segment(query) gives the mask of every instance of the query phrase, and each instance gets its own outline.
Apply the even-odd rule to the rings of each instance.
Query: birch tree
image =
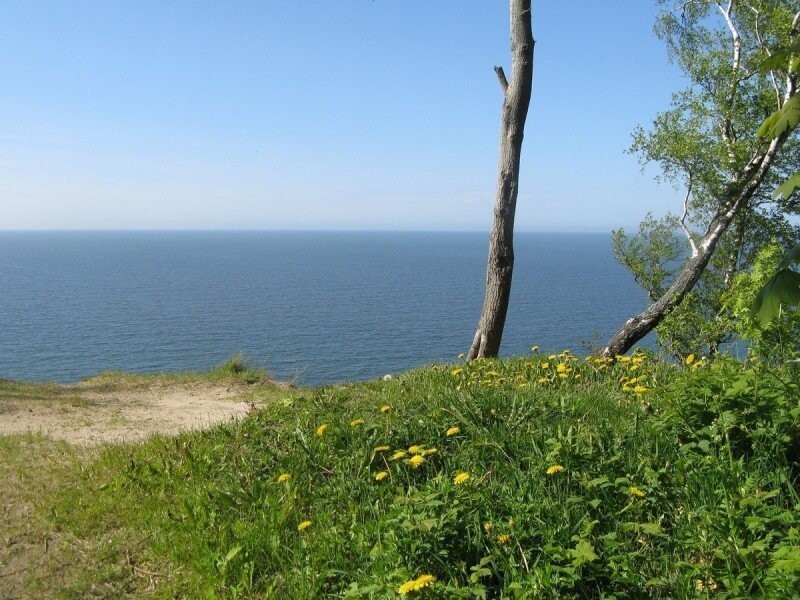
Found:
[[[512,66],[511,81],[507,79],[501,66],[495,68],[503,95],[501,118],[498,176],[493,218],[489,239],[489,250],[485,296],[481,315],[473,341],[467,355],[467,360],[482,357],[493,357],[498,355],[509,303],[514,261],[513,239],[514,221],[519,182],[520,159],[526,119],[532,91],[534,41],[532,35],[531,12],[531,0],[510,0],[510,23]]]
[[[729,285],[749,250],[757,250],[753,241],[771,228],[793,230],[785,216],[798,211],[797,199],[774,199],[770,193],[780,179],[798,168],[800,153],[789,128],[764,138],[757,135],[760,123],[770,114],[798,103],[796,73],[779,67],[764,73],[756,68],[776,50],[798,38],[800,7],[796,0],[731,0],[720,2],[711,0],[663,1],[656,32],[666,43],[672,59],[680,66],[691,86],[673,96],[671,109],[658,116],[649,130],[640,129],[635,132],[633,148],[644,162],[657,162],[665,178],[685,188],[680,214],[669,218],[663,224],[684,240],[685,249],[670,266],[654,288],[648,289],[652,303],[641,313],[628,319],[602,350],[605,356],[621,355],[671,315],[692,292],[718,251],[715,270],[717,288]],[[640,231],[637,243],[623,232],[617,232],[617,254],[641,282],[649,272],[647,263],[630,250],[647,246],[648,231]]]

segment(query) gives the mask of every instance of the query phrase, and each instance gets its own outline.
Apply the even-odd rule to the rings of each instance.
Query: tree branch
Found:
[[[784,103],[788,101],[793,96],[796,91],[796,76],[791,73],[787,73],[786,82],[787,88],[784,97]],[[800,12],[795,14],[790,31],[790,37],[794,39],[800,34]]]
[[[502,66],[495,66],[494,69],[497,75],[501,89],[505,95],[509,85],[503,70]]]
[[[761,13],[753,6],[749,6],[750,10],[754,13],[756,17],[754,30],[759,47],[765,52],[768,57],[772,56],[772,53],[769,48],[764,42],[761,32],[760,22],[761,24]],[[774,70],[769,73],[773,88],[775,92],[778,109],[781,105],[781,94],[778,82]]]
[[[731,116],[734,107],[739,81],[738,76],[741,60],[741,38],[733,19],[732,13],[735,8],[734,0],[729,0],[726,8],[723,8],[719,2],[714,3],[724,18],[732,37],[733,50],[732,69],[730,89],[726,101],[728,114],[723,115],[722,132],[723,139],[728,148],[728,157],[731,165],[735,164],[735,155],[732,146],[733,131],[732,127]]]
[[[692,252],[692,257],[697,256],[698,252],[698,248],[690,231],[686,225],[686,220],[688,212],[688,206],[692,188],[692,176],[689,172],[687,190],[683,203],[683,212],[679,222],[680,229],[682,230],[688,241]]]

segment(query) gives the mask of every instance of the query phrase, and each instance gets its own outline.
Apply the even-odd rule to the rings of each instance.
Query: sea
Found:
[[[71,382],[108,370],[149,373],[205,370],[218,365],[237,352],[278,379],[313,385],[372,379],[433,363],[452,363],[469,348],[479,319],[485,288],[488,241],[487,233],[393,232],[126,232],[4,232],[0,232],[0,377],[17,380]],[[511,301],[500,354],[528,354],[535,344],[544,352],[572,351],[583,355],[601,346],[629,317],[645,308],[647,299],[630,274],[614,260],[608,234],[517,233]]]

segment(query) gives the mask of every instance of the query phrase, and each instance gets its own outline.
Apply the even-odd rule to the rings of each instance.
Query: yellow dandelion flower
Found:
[[[386,413],[390,411],[391,409],[392,408],[388,405],[382,405],[380,408],[380,412],[382,413]]]
[[[510,538],[510,536],[506,534],[501,534],[497,536],[498,543],[503,544],[505,544],[509,542]]]
[[[566,363],[559,363],[556,367],[556,371],[559,373],[563,373],[567,371],[568,367]]]
[[[400,586],[397,591],[399,595],[405,595],[411,592],[418,591],[433,584],[436,580],[433,575],[425,574],[415,579],[407,581]]]
[[[302,531],[306,529],[312,525],[312,521],[310,520],[305,520],[298,524],[297,529],[298,531]]]
[[[404,450],[397,450],[391,457],[392,460],[398,460],[405,457],[408,453]]]
[[[385,471],[379,471],[373,478],[377,481],[381,481],[389,476],[389,472]]]
[[[287,481],[292,477],[289,473],[283,473],[279,475],[277,479],[277,483],[283,483]]]
[[[374,451],[377,453],[389,451],[391,449],[390,446],[382,445],[374,447]]]
[[[470,473],[464,472],[458,472],[454,477],[453,481],[455,485],[460,485],[468,481],[471,477]]]
[[[540,385],[544,385],[548,384],[550,380],[549,379],[548,377],[540,377],[537,381]]]
[[[694,354],[691,354],[686,357],[685,361],[684,361],[687,366],[690,366],[695,362],[696,358]]]
[[[543,369],[547,369],[550,367],[550,363],[548,362],[542,362],[539,366]]]
[[[453,426],[448,429],[445,434],[448,437],[453,436],[459,433],[460,432],[460,428],[456,426]]]
[[[419,445],[413,445],[408,448],[408,452],[411,454],[421,454],[422,452],[422,447]]]
[[[453,376],[457,376],[461,374],[464,370],[463,368],[456,368],[451,371],[451,375]]]
[[[564,380],[568,378],[569,376],[568,374],[564,373],[559,373],[558,376],[560,379]]]
[[[552,361],[557,359],[558,358],[557,355],[553,354],[552,354],[548,356],[548,360]]]
[[[617,357],[617,360],[622,363],[627,363],[631,362],[632,358],[629,356],[625,355],[621,355]]]
[[[561,465],[557,464],[551,466],[546,470],[546,474],[548,475],[552,475],[566,471],[565,470],[565,468]]]
[[[350,425],[354,427],[360,425],[364,424],[364,420],[362,419],[355,419],[350,422]]]
[[[421,454],[423,456],[428,456],[434,454],[438,452],[437,448],[433,447],[435,448],[431,448],[423,450]]]
[[[642,498],[647,494],[637,487],[633,486],[631,486],[628,491],[633,496],[637,497],[638,498]]]
[[[315,435],[319,437],[323,435],[326,430],[327,430],[328,426],[327,424],[321,424],[316,430]]]
[[[420,454],[416,454],[409,459],[408,462],[409,465],[414,468],[418,468],[424,461],[425,463],[425,458]]]
[[[643,394],[649,391],[649,388],[646,387],[642,385],[637,385],[633,388],[633,392],[636,394]]]
[[[483,527],[484,531],[488,534],[492,529],[493,528],[493,524],[490,522],[485,522],[483,525]]]

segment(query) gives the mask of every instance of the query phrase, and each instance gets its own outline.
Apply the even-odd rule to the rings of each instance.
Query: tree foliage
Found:
[[[750,316],[765,327],[781,315],[783,306],[793,306],[800,303],[800,274],[790,268],[792,264],[800,262],[800,245],[796,245],[784,256],[772,277],[765,282],[750,307]],[[766,119],[759,130],[759,135],[763,137],[784,133],[794,129],[800,121],[800,103],[795,95],[792,102],[788,102]],[[762,71],[779,68],[794,74],[800,73],[800,42],[795,42],[788,47],[778,51],[762,64]],[[800,170],[791,176],[774,191],[773,198],[788,200],[800,187]]]
[[[657,219],[648,214],[637,232],[614,231],[613,244],[618,260],[629,269],[654,302],[664,305],[663,313],[651,319],[660,340],[674,355],[712,352],[736,334],[735,318],[725,297],[737,274],[749,270],[764,246],[774,239],[787,248],[800,240],[800,231],[791,220],[800,210],[794,187],[800,183],[800,147],[792,130],[799,120],[800,96],[796,95],[798,2],[775,0],[713,2],[709,0],[675,2],[662,0],[655,33],[665,42],[671,59],[681,68],[690,86],[674,94],[669,109],[658,115],[650,126],[635,129],[631,149],[643,164],[654,163],[661,168],[661,179],[684,191],[681,211]],[[694,279],[687,276],[689,269],[703,273]],[[680,288],[680,277],[689,282]]]
[[[785,295],[779,287],[791,278],[800,279],[800,274],[788,269],[789,264],[788,257],[782,259],[783,249],[779,243],[773,241],[765,246],[759,254],[752,268],[748,272],[740,273],[736,278],[729,293],[729,302],[731,311],[736,317],[735,325],[738,337],[751,343],[751,355],[769,362],[775,362],[797,357],[798,353],[797,341],[800,337],[800,312],[790,307],[793,297],[795,304],[800,298],[800,288],[795,280],[795,295]]]

